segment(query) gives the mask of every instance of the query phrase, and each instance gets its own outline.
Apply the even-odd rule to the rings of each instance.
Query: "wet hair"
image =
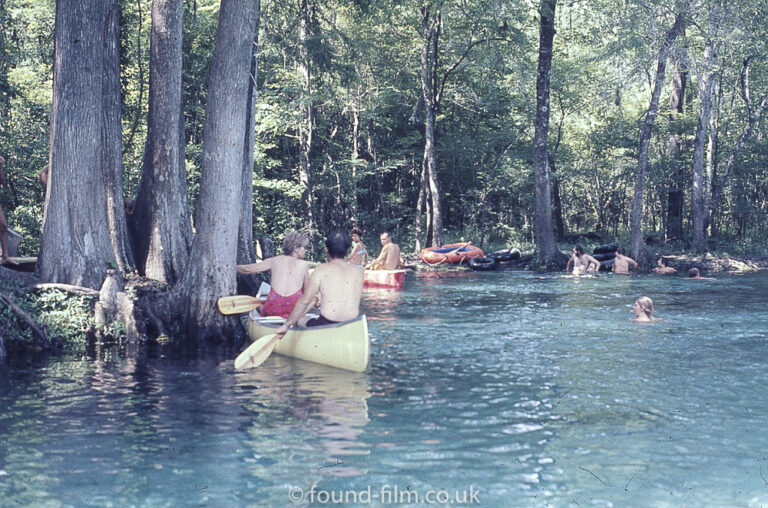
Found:
[[[575,245],[574,250],[575,250],[577,255],[580,256],[584,254],[584,251],[582,246],[580,245]]]
[[[283,251],[284,255],[291,255],[295,249],[302,247],[306,247],[308,245],[309,241],[306,236],[296,231],[292,231],[287,233],[283,240]]]
[[[362,232],[359,228],[355,227],[350,231],[350,234],[355,234],[361,237],[363,233]]]
[[[329,259],[343,259],[346,255],[351,245],[351,240],[347,235],[338,231],[336,231],[329,234],[325,242],[328,253]]]
[[[694,267],[693,267],[688,270],[688,277],[691,278],[696,278],[700,276],[700,272],[698,268]]]
[[[388,231],[383,231],[380,236],[382,236],[386,235],[387,238],[391,239],[392,237],[391,233]]]
[[[668,266],[668,261],[667,259],[663,257],[659,257],[658,260],[659,264],[662,266]]]
[[[626,253],[624,248],[623,247],[619,247],[616,249],[616,253],[621,255],[625,255]]]
[[[645,296],[641,296],[635,302],[638,306],[649,318],[653,318],[654,313],[653,302],[651,298]]]

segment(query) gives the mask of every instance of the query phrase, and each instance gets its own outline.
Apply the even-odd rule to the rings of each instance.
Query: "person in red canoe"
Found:
[[[295,231],[287,233],[283,241],[283,254],[253,264],[237,265],[237,273],[248,274],[271,271],[271,287],[266,301],[261,309],[261,316],[279,316],[287,318],[302,295],[307,290],[310,281],[307,262],[303,260],[309,241],[304,235]]]
[[[382,249],[378,257],[366,266],[367,269],[372,270],[394,270],[400,268],[401,264],[400,253],[400,249],[398,245],[392,242],[391,234],[385,231],[380,236],[380,240],[382,245]]]

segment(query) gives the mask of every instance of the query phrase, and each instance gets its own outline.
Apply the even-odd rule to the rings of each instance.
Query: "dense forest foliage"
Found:
[[[520,0],[261,0],[141,0],[118,0],[122,187],[126,200],[141,203],[140,186],[153,136],[150,127],[150,71],[163,74],[162,58],[152,61],[153,8],[183,4],[181,78],[183,196],[178,210],[188,211],[196,230],[206,165],[224,160],[204,146],[206,115],[210,116],[216,34],[230,28],[219,24],[220,9],[256,10],[251,70],[252,104],[243,99],[242,110],[252,111],[252,152],[245,160],[252,177],[251,239],[269,236],[279,240],[288,229],[300,229],[316,237],[314,259],[322,258],[317,239],[333,229],[362,228],[370,245],[382,230],[390,230],[405,252],[462,239],[487,248],[536,246],[536,185],[544,181],[555,239],[562,244],[583,240],[629,242],[631,231],[639,242],[700,251],[762,252],[768,243],[768,194],[766,129],[760,121],[768,98],[768,2],[764,0],[601,0],[568,2]],[[5,155],[8,184],[0,190],[0,199],[11,227],[23,235],[22,254],[36,256],[41,245],[46,192],[37,175],[54,152],[52,125],[55,84],[54,34],[57,4],[54,0],[0,0],[0,154]],[[544,26],[554,27],[550,69],[541,65]],[[179,261],[172,261],[168,282],[185,278]],[[89,4],[88,0],[59,0],[59,6]],[[113,261],[131,268],[132,252]],[[183,249],[196,249],[186,238]]]
[[[312,217],[319,232],[358,225],[371,236],[390,228],[401,243],[414,247],[424,143],[418,115],[423,34],[420,8],[429,2],[405,1],[314,2],[263,2],[258,40],[258,87],[253,214],[254,236],[280,236],[288,229],[310,227],[301,177],[303,124],[310,122],[313,133],[307,164],[311,175]],[[444,2],[434,72],[442,90],[436,121],[436,159],[445,237],[492,245],[533,243],[532,145],[539,7],[533,2],[496,0],[492,2]],[[593,231],[611,238],[628,234],[639,132],[648,104],[656,54],[665,27],[682,2],[601,1],[564,3],[556,13],[551,95],[550,168],[556,198],[558,238]],[[749,249],[766,242],[765,130],[758,127],[737,154],[729,175],[721,184],[730,157],[767,91],[765,2],[722,2],[718,33],[709,34],[708,15],[719,2],[699,2],[689,7],[690,25],[674,46],[651,147],[642,230],[659,240],[689,238],[694,140],[700,105],[698,87],[703,72],[714,72],[713,111],[707,146],[708,189],[722,185],[722,201],[714,212],[711,232],[720,242]],[[48,159],[53,54],[54,0],[3,0],[0,4],[0,151],[7,157],[10,184],[1,194],[11,227],[25,235],[24,251],[34,256],[40,238],[44,191],[36,176]],[[125,191],[130,198],[137,190],[146,135],[151,1],[120,1]],[[198,192],[204,106],[218,10],[216,0],[186,0],[185,4],[183,89],[188,186],[193,210]],[[712,70],[704,59],[704,46],[710,37],[720,48]],[[750,103],[744,98],[743,71],[751,65]],[[680,108],[671,105],[675,79],[682,81]],[[302,8],[312,10],[308,29],[301,33]]]

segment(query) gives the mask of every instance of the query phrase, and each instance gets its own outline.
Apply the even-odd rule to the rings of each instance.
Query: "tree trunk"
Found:
[[[630,224],[630,256],[638,260],[647,258],[646,253],[641,249],[644,245],[642,233],[642,214],[645,174],[648,167],[648,151],[665,75],[667,59],[673,43],[685,27],[685,15],[682,11],[676,14],[675,21],[666,36],[658,55],[657,68],[650,104],[641,134],[638,152],[638,165],[636,177],[632,210]]]
[[[299,178],[302,191],[302,199],[306,215],[305,226],[309,233],[313,247],[317,247],[317,241],[315,228],[313,188],[311,158],[311,153],[313,146],[313,130],[312,79],[311,56],[308,46],[314,15],[314,5],[313,0],[301,0],[300,48],[301,53],[300,64],[300,72],[304,80],[304,105],[302,106],[304,117],[299,129],[300,147],[300,159]]]
[[[181,280],[174,289],[173,302],[180,306],[182,327],[188,339],[226,338],[241,332],[242,327],[236,319],[222,316],[216,309],[216,300],[235,291],[235,265],[241,204],[240,198],[248,89],[253,40],[258,12],[257,0],[222,0],[210,75],[208,96],[205,114],[200,193],[195,221],[196,233],[192,246],[189,262]]]
[[[420,173],[420,179],[419,192],[417,200],[417,207],[415,221],[415,244],[414,253],[420,253],[423,248],[422,241],[423,228],[422,225],[422,217],[424,214],[424,209],[426,198],[426,165],[422,163],[422,170]]]
[[[104,45],[106,4],[101,0],[59,0],[56,6],[54,71],[50,150],[49,193],[38,265],[41,278],[44,282],[57,282],[95,288],[101,287],[108,265],[115,262],[109,228],[103,169],[103,125],[105,116],[103,107]]]
[[[675,72],[672,82],[672,90],[670,96],[670,112],[669,116],[671,132],[669,138],[669,155],[671,170],[667,195],[666,239],[681,239],[683,235],[682,213],[683,201],[682,181],[683,165],[681,158],[681,139],[677,122],[678,116],[683,114],[684,109],[685,93],[688,73],[685,62],[678,57],[675,61]]]
[[[242,156],[242,185],[240,218],[238,231],[237,264],[249,264],[254,262],[256,257],[253,235],[253,176],[256,102],[258,98],[257,78],[258,74],[258,34],[260,14],[260,0],[256,0],[257,17],[253,40],[250,73],[248,83],[248,89],[244,137],[244,148]],[[254,274],[250,275],[238,274],[238,287],[242,287],[250,294],[255,294],[261,279]]]
[[[535,211],[534,228],[535,240],[538,256],[546,265],[558,264],[560,256],[555,241],[552,221],[551,194],[548,164],[548,140],[550,109],[550,83],[553,43],[555,33],[554,19],[557,0],[542,0],[540,11],[540,40],[537,77],[537,100],[533,155],[535,186]]]
[[[706,230],[708,219],[708,211],[706,207],[704,171],[705,159],[705,150],[708,139],[707,133],[711,118],[711,113],[713,86],[716,81],[716,68],[718,51],[713,39],[717,37],[719,26],[719,9],[713,5],[709,19],[708,34],[704,50],[704,67],[699,77],[699,85],[700,111],[694,140],[693,161],[693,175],[691,197],[691,204],[693,248],[699,251],[705,251],[707,247],[707,235]]]
[[[713,217],[720,204],[721,197],[727,180],[735,164],[737,156],[749,138],[754,132],[764,111],[768,105],[768,94],[764,95],[756,109],[753,103],[750,94],[750,82],[749,78],[751,62],[754,57],[751,56],[744,60],[741,75],[741,95],[747,108],[748,125],[746,130],[741,136],[732,150],[723,173],[717,180],[717,185],[713,185],[713,194],[711,200],[711,204],[710,215]]]
[[[422,8],[423,45],[421,55],[421,80],[422,94],[424,101],[425,128],[424,141],[424,162],[426,170],[426,179],[429,191],[426,198],[431,200],[431,218],[431,246],[443,246],[442,229],[441,202],[439,184],[437,177],[435,147],[435,125],[438,107],[436,70],[438,63],[438,52],[441,23],[440,3],[433,10],[426,6]]]
[[[126,217],[124,202],[122,152],[121,95],[120,68],[120,8],[117,0],[105,0],[106,14],[104,44],[104,68],[102,86],[103,128],[103,165],[105,188],[107,203],[107,218],[113,252],[119,271],[124,272],[135,264]]]
[[[131,220],[131,228],[139,272],[150,278],[173,284],[178,280],[186,265],[192,240],[192,233],[183,154],[182,133],[182,44],[183,0],[154,0],[152,6],[152,27],[151,31],[148,128],[141,179]]]

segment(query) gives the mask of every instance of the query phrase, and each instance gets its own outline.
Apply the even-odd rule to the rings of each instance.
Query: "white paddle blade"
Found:
[[[257,292],[257,297],[266,297],[269,293],[271,289],[271,285],[265,282],[262,282]]]
[[[260,338],[255,341],[236,358],[234,363],[235,369],[255,368],[262,364],[271,354],[280,336],[276,334],[271,334]]]

